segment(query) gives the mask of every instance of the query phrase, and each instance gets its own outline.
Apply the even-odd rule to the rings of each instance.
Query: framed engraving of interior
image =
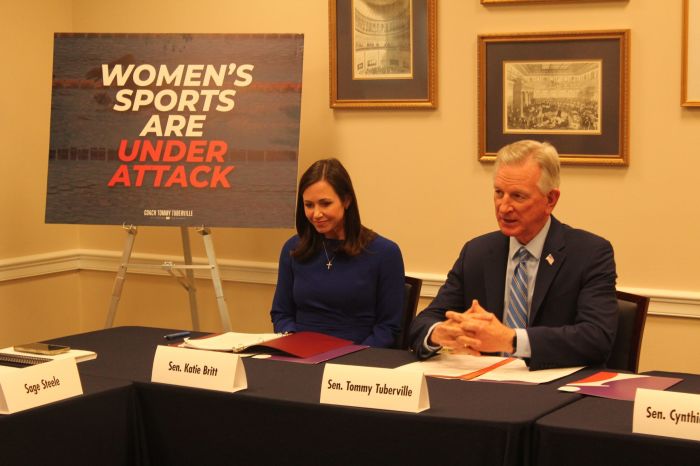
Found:
[[[683,29],[682,46],[681,105],[689,107],[700,106],[700,0],[683,0]]]
[[[478,156],[481,161],[493,161],[498,150],[505,145],[521,139],[532,139],[551,142],[557,149],[562,163],[601,165],[629,165],[629,30],[600,31],[531,33],[487,35],[478,35]]]
[[[436,71],[436,0],[329,0],[330,60],[330,106],[334,108],[435,108],[437,80]]]

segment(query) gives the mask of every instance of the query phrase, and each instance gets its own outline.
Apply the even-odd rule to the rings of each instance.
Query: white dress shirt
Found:
[[[526,248],[530,255],[527,261],[528,286],[527,307],[529,320],[537,273],[540,262],[545,240],[551,224],[551,218],[548,218],[547,222],[537,235],[529,242],[525,245],[521,244],[515,237],[510,237],[508,261],[505,280],[504,313],[503,321],[506,321],[505,316],[508,311],[510,299],[510,286],[515,269],[519,261],[517,255],[518,250],[522,247]],[[531,357],[531,349],[528,335],[526,329],[516,328],[515,330],[517,337],[517,347],[512,355],[523,358]]]

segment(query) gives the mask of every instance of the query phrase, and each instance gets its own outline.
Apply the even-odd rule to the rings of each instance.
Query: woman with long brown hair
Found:
[[[302,176],[299,183],[296,213],[297,234],[286,242],[281,251],[277,286],[271,311],[275,332],[315,331],[351,340],[355,343],[378,347],[392,347],[399,332],[404,294],[404,267],[400,249],[395,243],[377,234],[361,224],[357,201],[349,174],[336,158],[316,161]]]

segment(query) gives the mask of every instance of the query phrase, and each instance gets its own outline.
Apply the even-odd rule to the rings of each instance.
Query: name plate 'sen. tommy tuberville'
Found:
[[[235,392],[247,388],[247,381],[244,367],[239,356],[229,353],[214,351],[208,351],[159,345],[156,350],[152,370],[152,382],[155,382],[227,392]]]
[[[21,368],[4,367],[0,374],[0,414],[9,414],[79,395],[83,393],[75,359],[67,358],[52,361]]]
[[[638,389],[635,398],[633,416],[633,433],[639,433],[700,441],[700,395],[694,394],[644,389]]]
[[[320,403],[418,413],[430,407],[428,391],[424,375],[421,373],[360,366],[326,364],[322,380],[320,398]]]

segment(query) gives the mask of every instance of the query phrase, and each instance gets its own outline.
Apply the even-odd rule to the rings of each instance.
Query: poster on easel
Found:
[[[49,223],[135,225],[282,228],[293,227],[300,123],[303,34],[121,34],[57,33],[54,37],[51,118],[45,222]]]

